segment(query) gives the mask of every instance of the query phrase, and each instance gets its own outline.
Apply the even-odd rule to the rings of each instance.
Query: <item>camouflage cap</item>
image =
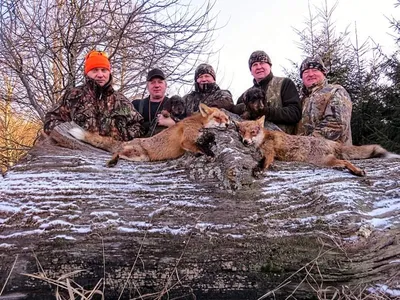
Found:
[[[313,56],[315,57],[307,57],[302,63],[300,69],[300,78],[302,78],[302,75],[305,70],[310,69],[316,69],[320,70],[326,77],[328,71],[323,62],[321,58],[317,56]]]
[[[212,66],[208,64],[204,63],[202,63],[196,68],[195,72],[195,76],[194,78],[195,82],[197,81],[198,77],[199,77],[204,74],[208,74],[211,75],[216,81],[216,75],[214,70]]]
[[[265,52],[261,50],[256,50],[258,51],[255,51],[251,54],[248,62],[249,66],[249,69],[251,69],[252,65],[256,62],[265,62],[272,66],[272,63],[270,58]]]

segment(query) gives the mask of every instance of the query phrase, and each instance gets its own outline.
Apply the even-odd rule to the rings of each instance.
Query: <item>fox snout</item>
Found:
[[[231,123],[230,118],[227,119],[220,123],[219,124],[218,126],[227,129]]]
[[[242,141],[245,146],[248,146],[252,144],[252,140],[247,139],[243,138]]]

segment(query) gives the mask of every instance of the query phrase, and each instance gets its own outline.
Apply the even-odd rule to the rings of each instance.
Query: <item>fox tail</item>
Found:
[[[71,129],[70,128],[69,132],[71,135],[77,139],[87,143],[93,146],[107,151],[112,153],[116,151],[115,150],[119,148],[122,142],[114,139],[112,137],[102,136],[97,133],[88,132],[83,129],[79,127],[75,127]]]
[[[343,158],[348,160],[355,159],[379,158],[400,158],[400,155],[393,153],[390,152],[385,149],[379,145],[373,145],[351,146],[345,146],[341,147],[341,150]]]

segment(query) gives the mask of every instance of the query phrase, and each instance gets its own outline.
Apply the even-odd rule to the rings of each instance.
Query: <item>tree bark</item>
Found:
[[[2,296],[15,299],[54,299],[55,286],[25,275],[44,271],[47,277],[55,279],[72,271],[86,270],[74,275],[72,279],[88,289],[93,287],[101,278],[105,279],[104,299],[156,299],[155,294],[186,299],[256,299],[277,288],[274,294],[277,300],[293,294],[298,299],[308,299],[317,293],[313,289],[332,294],[337,290],[346,293],[346,286],[354,290],[383,284],[398,289],[400,256],[399,237],[399,183],[400,167],[399,160],[378,159],[353,161],[368,172],[366,178],[355,177],[346,171],[320,168],[302,163],[275,162],[273,170],[267,170],[263,178],[256,180],[251,175],[251,169],[256,165],[259,154],[254,149],[243,147],[235,130],[215,131],[217,144],[213,149],[216,154],[215,160],[186,154],[177,160],[147,163],[135,163],[121,160],[114,169],[105,166],[110,154],[74,140],[67,134],[68,124],[63,124],[49,137],[43,137],[26,157],[0,180],[0,290],[10,275]]]

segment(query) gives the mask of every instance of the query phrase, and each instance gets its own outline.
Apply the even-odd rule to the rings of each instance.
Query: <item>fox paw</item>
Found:
[[[354,171],[354,174],[361,177],[365,177],[366,176],[366,172],[362,169],[356,169],[358,170]]]
[[[261,176],[263,173],[263,169],[258,166],[257,166],[252,169],[252,173],[253,177],[255,177],[257,179],[261,178]]]
[[[215,134],[210,132],[205,132],[197,139],[197,143],[198,145],[207,146],[211,147],[211,146],[216,144],[215,139]]]
[[[118,163],[119,159],[119,155],[115,155],[117,156],[113,156],[108,162],[107,160],[106,166],[110,168],[115,166]]]

